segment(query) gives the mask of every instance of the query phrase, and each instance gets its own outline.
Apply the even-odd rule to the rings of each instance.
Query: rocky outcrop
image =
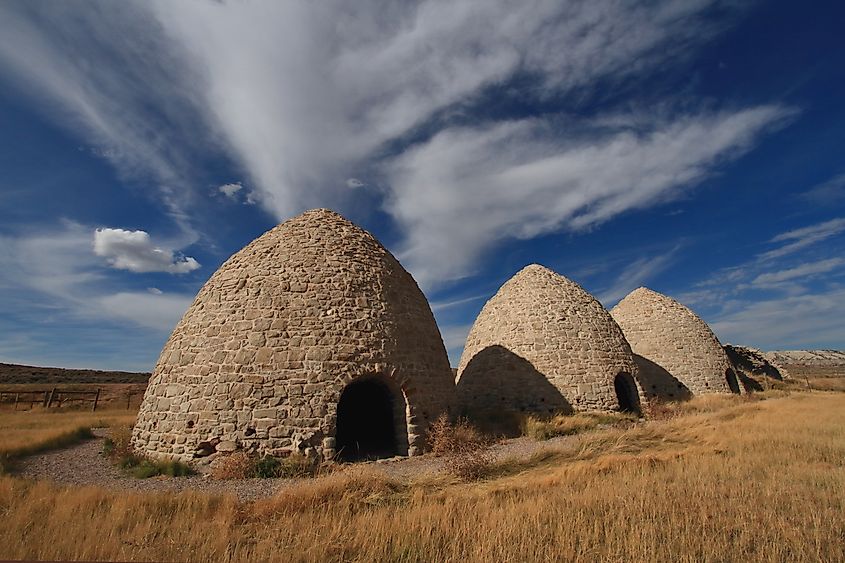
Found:
[[[766,377],[778,380],[782,380],[788,377],[783,368],[770,362],[765,353],[757,349],[729,344],[725,344],[724,349],[729,359],[736,370],[745,373],[746,375],[758,377]]]
[[[797,365],[827,367],[845,366],[845,351],[833,350],[775,350],[777,351],[766,352],[765,357],[771,362],[780,365]]]

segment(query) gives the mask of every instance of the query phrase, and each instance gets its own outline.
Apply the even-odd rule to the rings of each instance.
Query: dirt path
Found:
[[[102,455],[103,443],[107,429],[94,429],[96,438],[74,446],[28,457],[19,461],[16,473],[19,477],[49,480],[64,485],[91,486],[140,492],[165,492],[196,491],[210,493],[235,494],[242,502],[270,496],[280,489],[294,485],[297,479],[257,479],[215,480],[201,474],[188,477],[157,477],[145,479],[138,479],[125,474],[115,467]],[[364,463],[350,464],[350,468],[363,466],[383,473],[388,477],[408,481],[427,475],[437,474],[443,472],[443,459],[427,455],[413,458],[395,458]],[[492,446],[491,450],[496,461],[508,459],[525,459],[543,450],[559,450],[575,448],[580,441],[577,436],[555,438],[541,443],[528,438],[514,438]]]

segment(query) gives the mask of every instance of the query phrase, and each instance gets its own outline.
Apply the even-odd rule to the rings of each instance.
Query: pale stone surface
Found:
[[[637,361],[650,367],[641,370],[641,386],[647,397],[654,397],[664,399],[678,398],[677,393],[695,395],[711,393],[731,393],[727,377],[729,370],[733,374],[730,363],[719,341],[706,323],[688,308],[671,298],[646,288],[641,287],[630,293],[611,310],[611,314],[623,331],[634,353],[644,359]],[[738,392],[742,392],[742,386],[738,384]]]
[[[540,265],[529,265],[505,283],[485,305],[470,331],[457,373],[458,402],[465,409],[498,409],[540,413],[577,410],[617,410],[620,404],[614,388],[614,380],[619,373],[627,374],[636,400],[638,392],[631,377],[637,369],[629,346],[619,328],[601,304],[577,284]]]
[[[358,378],[376,376],[394,391],[398,438],[404,442],[404,453],[421,453],[429,422],[451,407],[454,397],[454,383],[444,346],[428,303],[412,277],[373,236],[330,210],[311,210],[270,230],[227,260],[203,287],[165,345],[148,386],[133,434],[133,445],[143,454],[189,460],[203,441],[276,455],[293,451],[326,456],[333,454],[338,399],[345,386]]]
[[[820,366],[829,367],[845,366],[845,351],[837,350],[775,350],[764,354],[772,364],[789,365]]]

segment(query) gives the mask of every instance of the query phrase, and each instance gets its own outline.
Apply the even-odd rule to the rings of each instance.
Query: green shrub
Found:
[[[270,478],[279,477],[282,471],[282,463],[277,458],[269,456],[265,456],[256,460],[253,467],[255,476],[259,478]]]
[[[169,460],[152,460],[135,454],[131,445],[131,428],[120,427],[112,429],[111,435],[104,440],[103,454],[122,470],[137,478],[147,478],[160,475],[175,477],[187,476],[195,473],[191,467],[181,462]]]

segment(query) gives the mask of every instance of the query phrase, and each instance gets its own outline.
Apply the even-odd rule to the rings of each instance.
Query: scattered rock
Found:
[[[216,451],[219,453],[230,453],[236,451],[238,448],[237,444],[233,441],[225,440],[227,441],[221,441],[216,447]]]
[[[197,447],[194,454],[194,458],[201,458],[209,456],[216,452],[216,448],[220,441],[218,438],[216,438],[209,441],[200,442]]]

